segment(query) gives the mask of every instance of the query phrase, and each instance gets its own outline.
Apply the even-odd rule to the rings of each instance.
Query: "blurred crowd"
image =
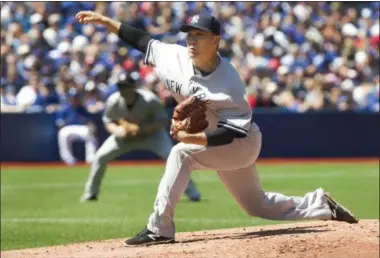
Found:
[[[252,108],[274,107],[295,112],[303,112],[311,110],[349,110],[374,112],[379,111],[379,2],[355,3],[330,2],[180,2],[1,2],[1,112],[55,112],[67,103],[67,93],[72,87],[83,93],[83,103],[91,113],[102,112],[106,98],[116,90],[115,83],[118,74],[123,71],[135,72],[139,76],[140,86],[154,91],[169,108],[175,104],[164,84],[159,81],[152,68],[142,65],[143,55],[120,41],[116,35],[108,34],[104,28],[91,25],[81,25],[75,21],[75,14],[81,10],[92,10],[139,28],[166,42],[185,45],[185,33],[178,33],[179,26],[190,16],[200,12],[208,12],[218,18],[222,25],[222,38],[219,51],[222,56],[230,59],[247,85],[246,94]]]

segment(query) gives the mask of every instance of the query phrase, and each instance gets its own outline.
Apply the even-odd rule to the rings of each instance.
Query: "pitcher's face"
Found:
[[[186,38],[188,52],[190,57],[192,58],[207,57],[211,55],[209,54],[215,52],[217,44],[219,43],[218,40],[218,36],[217,36],[210,32],[202,30],[194,29],[195,30],[190,30],[187,34],[187,40]]]

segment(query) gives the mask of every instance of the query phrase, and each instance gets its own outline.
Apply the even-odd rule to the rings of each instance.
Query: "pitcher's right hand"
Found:
[[[100,24],[104,24],[106,17],[98,13],[96,13],[92,11],[81,11],[77,13],[76,16],[77,21],[81,23],[86,24],[90,23],[99,25]]]

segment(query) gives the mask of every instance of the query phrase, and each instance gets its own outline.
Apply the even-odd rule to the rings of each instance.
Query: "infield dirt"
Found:
[[[266,226],[238,228],[196,232],[180,233],[176,234],[176,243],[146,247],[124,247],[122,242],[126,239],[117,239],[48,247],[1,252],[1,257],[6,258],[104,258],[175,258],[241,258],[245,257],[266,258],[276,257],[303,258],[311,257],[352,258],[379,258],[379,220],[362,220],[357,224],[351,224],[329,221],[323,222],[307,222]]]

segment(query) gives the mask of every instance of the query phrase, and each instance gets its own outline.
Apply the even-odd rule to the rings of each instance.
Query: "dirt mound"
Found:
[[[217,258],[266,257],[292,257],[317,257],[372,258],[379,257],[379,220],[362,220],[357,224],[351,225],[346,223],[332,222],[313,222],[242,228],[184,233],[177,233],[177,243],[147,247],[123,247],[123,239],[119,239],[41,248],[17,250],[2,252],[1,257],[8,258],[14,257],[21,258],[54,258],[124,258],[128,257],[141,258],[171,258],[176,257],[185,258],[196,257],[209,258],[213,257]]]

